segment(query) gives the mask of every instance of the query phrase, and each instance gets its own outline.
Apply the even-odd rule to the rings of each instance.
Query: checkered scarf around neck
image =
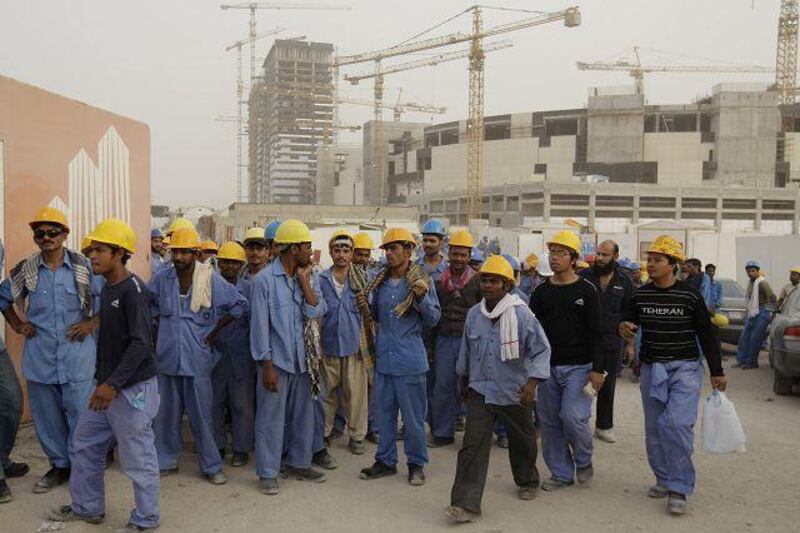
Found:
[[[454,278],[450,267],[446,268],[440,279],[444,290],[448,294],[454,294],[455,298],[460,298],[460,292],[471,280],[477,272],[467,265],[461,275],[456,279]]]
[[[374,323],[371,315],[371,311],[368,304],[359,307],[360,314],[362,319],[361,321],[359,345],[359,353],[368,367],[374,366],[375,349],[374,338]],[[368,282],[368,277],[366,267],[362,265],[351,265],[348,271],[348,279],[350,287],[354,294],[358,294],[366,289]]]
[[[392,310],[398,317],[402,317],[411,307],[414,301],[414,295],[411,289],[417,281],[423,281],[427,287],[430,287],[430,278],[420,265],[410,261],[409,266],[404,278],[409,286],[409,291],[407,297]],[[389,275],[390,271],[388,266],[379,272],[373,280],[364,289],[365,296],[368,296],[372,291],[383,283]]]
[[[304,316],[304,339],[305,357],[311,383],[312,397],[316,400],[319,396],[321,391],[320,382],[320,375],[321,343],[320,328],[317,319]]]
[[[23,310],[25,291],[29,294],[36,291],[38,279],[38,269],[42,252],[37,252],[18,263],[10,272],[11,291],[14,302]],[[93,313],[93,294],[91,285],[88,261],[83,255],[65,248],[65,253],[69,256],[81,306],[82,311],[85,317],[91,317]]]

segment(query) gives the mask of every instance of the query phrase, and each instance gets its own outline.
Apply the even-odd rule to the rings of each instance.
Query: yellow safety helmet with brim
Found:
[[[345,230],[336,230],[331,236],[329,240],[329,247],[336,245],[342,245],[346,244],[353,248],[355,247],[355,240],[352,234]]]
[[[474,247],[474,241],[472,235],[466,230],[459,230],[452,233],[449,238],[448,242],[450,246],[463,247],[470,248],[470,249]]]
[[[550,240],[546,242],[548,246],[552,244],[563,246],[571,250],[576,254],[580,254],[581,250],[581,244],[580,237],[572,231],[564,230],[555,234]]]
[[[671,257],[682,263],[686,259],[682,244],[676,239],[667,235],[660,235],[651,243],[647,250],[647,253],[657,253]]]
[[[374,243],[369,234],[364,232],[360,232],[353,236],[354,244],[354,249],[362,249],[371,250],[375,248]]]
[[[313,241],[311,233],[307,225],[301,221],[291,219],[283,222],[277,230],[275,238],[275,243],[280,244],[292,244],[309,243]]]
[[[245,245],[250,241],[257,241],[264,245],[266,244],[265,233],[264,228],[260,227],[253,227],[246,230],[243,242]]]
[[[210,251],[216,252],[220,251],[216,243],[212,240],[206,240],[202,242],[201,241],[200,248],[202,251]]]
[[[68,222],[65,214],[58,209],[51,207],[46,207],[41,209],[40,209],[29,223],[30,228],[34,228],[40,224],[54,224],[59,225],[69,230]]]
[[[100,222],[95,228],[87,237],[92,241],[119,247],[127,251],[132,254],[136,252],[136,236],[131,226],[122,220],[117,218],[109,218]]]
[[[539,259],[537,255],[534,253],[530,253],[525,259],[525,263],[528,269],[536,269],[538,266]]]
[[[199,234],[192,228],[180,228],[175,230],[171,236],[170,249],[199,249],[200,245]]]
[[[416,245],[416,240],[409,230],[402,228],[390,228],[384,234],[382,243],[380,247],[384,250],[387,245],[397,242],[407,242]]]
[[[184,228],[194,229],[194,224],[186,218],[176,218],[170,225],[168,229],[167,234],[173,233],[179,229]]]
[[[493,255],[485,260],[479,271],[480,274],[485,275],[494,275],[499,276],[512,283],[515,283],[515,277],[513,267],[506,259],[499,255]]]
[[[229,241],[220,246],[217,256],[217,260],[228,260],[242,262],[246,262],[246,256],[244,248],[238,243],[234,241]]]

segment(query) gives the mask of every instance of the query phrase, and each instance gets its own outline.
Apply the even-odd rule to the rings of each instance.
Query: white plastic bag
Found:
[[[722,453],[745,452],[746,437],[739,419],[737,415],[733,404],[722,391],[715,390],[706,399],[703,410],[702,419],[702,446],[704,451],[708,453]]]

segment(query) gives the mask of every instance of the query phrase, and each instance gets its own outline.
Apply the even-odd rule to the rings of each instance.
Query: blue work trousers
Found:
[[[455,438],[455,419],[461,409],[460,397],[458,387],[458,378],[456,374],[456,363],[459,354],[462,338],[451,336],[438,336],[436,340],[436,353],[433,370],[435,373],[433,395],[431,410],[431,432],[435,437],[448,438]]]
[[[23,396],[14,366],[7,351],[3,347],[0,351],[0,407],[0,455],[0,480],[5,479],[4,470],[11,466],[10,454],[14,446],[23,408]]]
[[[375,372],[375,389],[378,427],[380,439],[374,458],[388,466],[396,466],[398,459],[396,441],[398,410],[405,424],[404,437],[404,449],[408,464],[423,466],[428,463],[424,424],[427,406],[426,383],[426,374],[399,376]]]
[[[645,420],[645,439],[648,461],[658,484],[672,491],[687,495],[692,494],[695,483],[695,471],[692,461],[694,442],[694,427],[696,422],[703,379],[703,365],[699,360],[652,364],[642,363],[641,370],[640,388]]]
[[[151,528],[159,526],[160,514],[160,489],[159,468],[153,428],[153,421],[159,409],[158,380],[154,377],[121,390],[106,411],[83,410],[75,432],[70,485],[73,511],[78,515],[95,517],[105,514],[104,468],[107,451],[113,440],[117,441],[122,472],[133,482],[135,506],[130,514],[129,522],[141,527]]]
[[[210,376],[179,376],[158,374],[158,386],[161,398],[161,405],[154,423],[156,448],[158,453],[159,469],[164,470],[177,468],[179,457],[183,447],[182,432],[182,415],[186,412],[197,452],[201,472],[206,475],[212,475],[222,470],[222,461],[213,436],[212,410],[213,400],[213,389]]]
[[[313,452],[315,408],[311,392],[310,377],[308,373],[290,374],[279,368],[275,367],[278,377],[277,392],[270,392],[263,385],[263,367],[259,365],[257,374],[256,393],[257,400],[255,444],[256,462],[256,472],[259,478],[276,478],[280,469],[282,456],[285,448],[286,465],[297,468],[310,468]]]
[[[214,438],[218,449],[224,449],[227,443],[227,431],[225,417],[225,407],[229,408],[231,414],[233,451],[239,453],[249,453],[253,448],[254,444],[256,368],[253,363],[251,372],[247,372],[243,377],[237,377],[234,371],[229,357],[222,356],[212,372],[214,402],[213,407],[213,416]]]
[[[59,468],[69,468],[73,442],[73,436],[82,412],[88,408],[89,399],[94,389],[94,381],[90,379],[79,382],[59,384],[44,384],[27,380],[29,404],[37,436],[42,448],[48,457],[51,466]]]
[[[738,341],[736,357],[738,363],[743,367],[753,367],[758,366],[758,358],[770,320],[770,315],[768,311],[762,307],[758,314],[754,317],[747,319]]]
[[[552,366],[550,378],[540,384],[537,390],[537,414],[540,424],[543,457],[552,475],[556,480],[568,483],[573,482],[576,468],[582,468],[591,465],[593,449],[592,430],[590,425],[592,397],[586,394],[583,389],[587,382],[592,364],[576,365]]]

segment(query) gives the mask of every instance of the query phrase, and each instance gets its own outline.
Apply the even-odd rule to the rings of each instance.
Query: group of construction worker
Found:
[[[593,480],[593,435],[612,443],[614,383],[622,350],[637,338],[647,457],[656,481],[647,494],[666,499],[669,513],[684,514],[696,481],[692,460],[695,421],[706,359],[712,387],[725,391],[727,383],[709,309],[700,291],[677,276],[686,258],[681,244],[667,235],[656,238],[647,250],[648,283],[635,288],[631,277],[619,268],[619,246],[611,240],[599,243],[592,265],[581,265],[581,238],[571,230],[560,231],[547,240],[547,264],[540,267],[534,253],[523,262],[511,256],[478,254],[471,234],[464,230],[448,232],[439,220],[423,224],[421,241],[405,228],[389,228],[382,234],[380,263],[371,256],[375,247],[368,234],[335,231],[327,243],[332,266],[322,271],[313,263],[312,232],[298,219],[247,229],[243,239],[219,245],[201,239],[189,221],[177,220],[165,235],[155,229],[151,235],[151,279],[146,283],[127,269],[136,248],[136,234],[119,219],[104,220],[84,240],[81,253],[64,248],[70,229],[63,212],[45,207],[29,223],[38,251],[18,264],[0,287],[0,308],[13,329],[25,337],[23,367],[36,433],[52,467],[36,484],[33,492],[46,492],[68,481],[72,502],[50,512],[51,520],[101,523],[105,518],[103,472],[116,445],[122,470],[133,482],[135,506],[124,529],[142,531],[159,526],[159,477],[177,472],[183,446],[182,419],[188,419],[201,475],[214,486],[226,483],[223,462],[230,451],[229,466],[244,467],[253,451],[259,491],[271,495],[280,493],[279,478],[319,482],[338,464],[328,448],[343,433],[351,454],[366,454],[366,441],[377,444],[372,464],[360,470],[361,479],[372,480],[398,473],[397,440],[402,439],[409,485],[424,485],[429,448],[454,445],[456,432],[464,431],[447,516],[455,522],[474,521],[480,514],[492,443],[506,447],[519,499],[530,500],[543,491],[590,486]],[[29,467],[9,460],[13,439],[1,449],[5,478],[25,475]],[[539,481],[537,431],[549,477]],[[597,398],[596,429],[590,427],[593,399]],[[4,478],[0,477],[2,494],[12,497]],[[752,289],[760,303],[763,282]]]

